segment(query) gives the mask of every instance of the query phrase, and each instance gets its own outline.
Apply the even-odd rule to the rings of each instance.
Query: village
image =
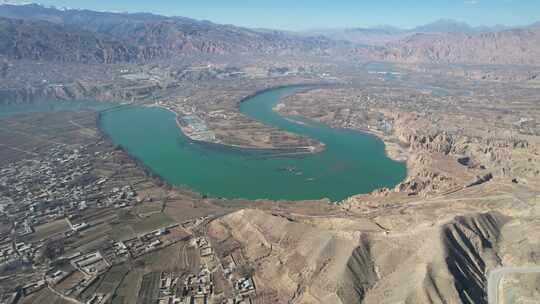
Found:
[[[174,254],[186,256],[186,268],[145,273],[137,283],[137,303],[250,303],[250,295],[256,291],[253,278],[239,275],[234,264],[228,259],[220,259],[214,250],[204,228],[215,216],[207,215],[178,222],[157,223],[159,227],[130,237],[102,237],[97,235],[102,226],[118,220],[118,216],[110,218],[110,214],[125,214],[139,204],[159,204],[137,192],[132,183],[120,183],[114,176],[98,176],[94,167],[97,160],[110,160],[114,152],[96,151],[95,146],[55,144],[45,153],[0,166],[0,214],[3,227],[0,242],[0,269],[4,275],[0,279],[0,304],[20,303],[44,292],[71,303],[86,303],[90,304],[115,303],[115,290],[101,291],[102,287],[119,267],[140,263],[168,248],[182,248]],[[98,246],[75,246],[80,239],[93,239],[94,235],[100,237]]]

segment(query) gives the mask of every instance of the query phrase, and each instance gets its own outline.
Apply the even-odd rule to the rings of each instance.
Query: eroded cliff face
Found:
[[[454,285],[459,294],[460,300],[464,303],[487,303],[485,290],[487,290],[486,274],[486,270],[497,266],[502,262],[498,254],[499,239],[501,235],[501,229],[510,219],[499,214],[495,213],[486,213],[471,217],[457,217],[454,222],[446,225],[443,230],[443,241],[448,253],[446,259],[446,263],[449,271],[454,278]]]
[[[337,128],[347,128],[371,132],[385,141],[387,153],[390,157],[407,162],[408,178],[393,189],[375,190],[374,195],[380,197],[396,192],[422,196],[441,195],[489,182],[518,183],[531,184],[540,179],[540,141],[537,133],[539,117],[532,111],[526,111],[527,107],[535,107],[536,99],[529,88],[510,86],[507,92],[501,91],[501,84],[489,83],[467,94],[439,96],[423,90],[400,87],[392,88],[386,86],[379,88],[322,88],[286,98],[275,110],[284,115],[302,115]],[[515,100],[511,106],[508,100]]]
[[[480,132],[469,132],[465,131],[453,134],[446,131],[440,131],[440,127],[430,128],[424,128],[431,122],[413,113],[398,113],[385,111],[385,116],[394,121],[394,128],[392,136],[408,147],[411,152],[408,161],[410,172],[409,177],[395,189],[399,191],[419,192],[424,195],[442,190],[450,190],[456,187],[465,187],[489,181],[493,178],[510,181],[519,182],[519,180],[536,179],[540,178],[540,161],[538,140],[505,132],[486,132],[483,137]],[[443,170],[439,173],[436,167],[445,164],[435,161],[439,158],[445,158],[455,161],[454,165],[459,164],[465,168],[474,175],[465,177],[454,170]]]

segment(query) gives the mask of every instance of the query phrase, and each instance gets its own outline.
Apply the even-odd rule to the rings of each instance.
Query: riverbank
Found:
[[[398,162],[402,162],[406,163],[410,156],[408,151],[406,147],[397,142],[392,138],[380,131],[372,129],[367,129],[364,128],[360,129],[350,129],[352,130],[371,135],[375,136],[385,144],[385,152],[388,157],[393,160]],[[275,112],[279,113],[291,121],[295,123],[302,124],[307,124],[305,121],[320,123],[322,123],[307,117],[302,116],[303,121],[298,119],[293,116],[288,116],[284,114],[279,111],[285,109],[286,105],[283,103],[279,103],[273,108]],[[337,129],[346,129],[344,128],[336,128],[332,126],[328,126]]]
[[[210,146],[219,146],[225,148],[229,148],[232,150],[248,150],[252,152],[271,153],[276,157],[298,156],[317,153],[324,151],[324,144],[320,142],[320,145],[289,148],[283,148],[277,147],[273,148],[257,147],[228,143],[216,140],[215,141],[203,140],[193,137],[179,121],[180,114],[169,108],[159,104],[155,103],[147,107],[158,107],[173,113],[175,116],[176,123],[181,132],[193,142],[198,144]]]
[[[385,152],[388,157],[396,161],[406,163],[410,157],[410,154],[404,146],[382,132],[375,130],[371,130],[361,129],[360,132],[364,132],[375,136],[385,143]]]
[[[97,111],[96,120],[96,127],[99,136],[101,140],[121,151],[124,155],[140,168],[145,175],[146,176],[154,181],[158,185],[163,186],[169,188],[179,188],[169,183],[162,177],[154,171],[151,167],[147,166],[144,162],[135,156],[130,153],[120,145],[116,144],[112,138],[103,130],[101,123],[101,119],[102,111]]]
[[[406,170],[402,170],[399,164],[392,163],[384,154],[385,147],[380,148],[380,140],[359,132],[352,133],[322,125],[316,127],[291,121],[272,110],[272,106],[284,97],[296,93],[301,89],[297,86],[271,90],[254,96],[251,103],[242,102],[245,115],[284,133],[330,143],[331,150],[323,149],[317,150],[315,146],[264,148],[245,147],[192,140],[179,129],[176,112],[159,105],[119,105],[99,112],[96,119],[99,127],[99,136],[131,158],[141,168],[158,183],[169,188],[176,187],[196,194],[229,198],[288,200],[309,200],[327,197],[334,201],[359,193],[367,193],[382,187],[393,187],[406,176]],[[304,92],[313,88],[303,88]],[[280,136],[277,130],[274,136]]]
[[[178,130],[177,113],[157,107],[132,107],[119,111],[114,111],[102,116],[101,127],[115,142],[146,165],[171,185],[184,185],[194,191],[218,197],[232,198],[286,200],[304,200],[319,199],[327,197],[334,202],[359,193],[368,193],[379,188],[396,186],[407,174],[404,164],[395,162],[386,157],[384,145],[379,139],[371,135],[331,128],[324,125],[313,126],[293,123],[272,110],[272,107],[281,97],[296,93],[295,88],[283,88],[268,91],[255,96],[248,103],[244,102],[241,111],[247,116],[264,124],[301,137],[312,138],[320,142],[328,143],[325,150],[317,153],[311,148],[309,156],[305,154],[305,147],[291,149],[286,147],[277,150],[243,149],[220,144],[195,142]]]

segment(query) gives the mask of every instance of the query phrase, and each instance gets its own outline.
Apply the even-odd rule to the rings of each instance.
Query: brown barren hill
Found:
[[[503,227],[513,219],[497,212],[475,213],[465,216],[451,216],[435,220],[418,221],[407,228],[394,231],[377,231],[365,223],[366,219],[320,218],[300,218],[293,220],[256,210],[242,210],[223,217],[211,224],[209,233],[220,242],[234,242],[240,245],[247,260],[251,265],[256,265],[255,278],[261,283],[258,287],[260,292],[277,292],[281,302],[293,301],[299,303],[485,303],[486,273],[500,262],[499,253]],[[351,225],[351,221],[358,221],[359,225]]]
[[[357,53],[364,57],[376,60],[407,63],[465,64],[502,64],[525,65],[540,65],[540,59],[540,27],[525,28],[483,33],[418,33],[396,42],[389,43],[382,47],[363,47],[357,49]]]

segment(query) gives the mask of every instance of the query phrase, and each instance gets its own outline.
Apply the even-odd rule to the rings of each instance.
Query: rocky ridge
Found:
[[[398,211],[391,211],[372,220],[365,218],[314,218],[307,216],[289,216],[285,218],[257,210],[242,210],[214,221],[208,230],[215,242],[224,245],[233,242],[242,249],[250,264],[256,265],[255,278],[261,294],[275,294],[274,300],[278,302],[313,303],[399,303],[487,303],[485,291],[487,272],[505,261],[501,258],[505,242],[505,226],[517,220],[497,212],[480,212],[461,216],[452,211],[443,218],[414,219],[415,215],[401,214],[402,220],[411,221],[407,228],[398,229],[391,224]],[[376,221],[384,223],[386,230],[382,230]],[[421,207],[415,212],[423,212]]]
[[[1,19],[0,34],[3,43],[0,48],[1,55],[11,59],[30,59],[35,60],[92,63],[143,62],[151,60],[171,58],[178,55],[197,54],[287,54],[302,53],[325,54],[340,47],[346,47],[347,43],[334,41],[321,36],[301,36],[278,31],[259,31],[228,25],[215,24],[208,21],[201,21],[180,17],[169,17],[147,14],[108,13],[84,10],[60,10],[32,4],[19,6],[13,5],[0,5],[0,15]]]
[[[537,47],[540,42],[540,29],[536,27],[525,28],[483,33],[418,33],[396,42],[392,42],[380,47],[361,47],[356,49],[356,54],[361,57],[384,61],[419,64],[420,63],[445,64],[482,64],[535,65],[540,65],[540,54]]]

